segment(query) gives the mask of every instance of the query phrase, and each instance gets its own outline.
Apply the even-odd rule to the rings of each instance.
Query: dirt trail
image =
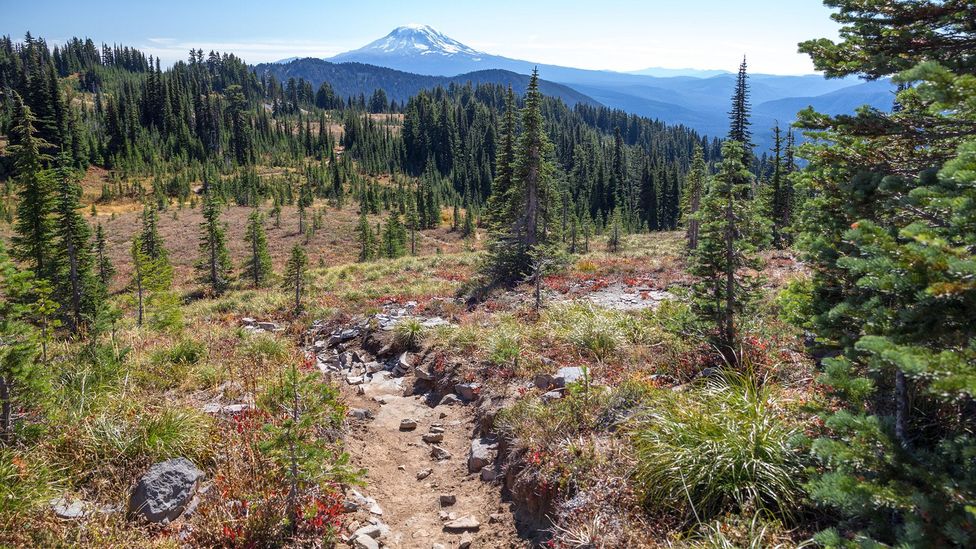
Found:
[[[470,539],[472,548],[508,548],[528,546],[527,542],[518,538],[509,505],[501,501],[500,488],[495,484],[483,482],[477,474],[468,474],[467,462],[474,425],[470,407],[461,404],[429,406],[424,396],[402,396],[402,378],[377,379],[363,387],[364,394],[359,394],[356,387],[342,383],[346,401],[352,409],[368,410],[371,417],[364,419],[350,418],[351,427],[346,438],[346,447],[356,465],[367,469],[366,486],[358,489],[364,497],[372,498],[382,510],[381,516],[360,508],[350,524],[350,532],[379,518],[389,529],[378,540],[383,547],[402,548],[457,548]],[[443,440],[436,445],[451,453],[450,459],[436,460],[431,456],[432,446],[421,439],[433,426],[443,428]],[[448,531],[447,523],[472,516],[480,523],[476,531],[465,533]],[[416,429],[401,431],[401,422],[404,418],[416,421]],[[454,495],[457,503],[441,506],[441,495]],[[418,472],[431,469],[430,475],[418,480]]]

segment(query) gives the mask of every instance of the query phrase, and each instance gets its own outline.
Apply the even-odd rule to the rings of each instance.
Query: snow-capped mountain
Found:
[[[334,62],[357,62],[378,65],[417,73],[447,76],[491,67],[484,62],[494,57],[479,51],[451,38],[427,25],[411,24],[398,27],[384,37],[374,41],[361,48],[337,55],[327,60]]]
[[[417,24],[411,24],[396,28],[386,36],[348,54],[367,54],[371,53],[387,55],[417,55],[468,56],[478,57],[484,54],[449,37],[427,25]]]

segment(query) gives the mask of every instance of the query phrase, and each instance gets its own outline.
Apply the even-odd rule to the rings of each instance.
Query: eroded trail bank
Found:
[[[355,510],[347,516],[345,541],[352,547],[431,548],[491,548],[526,547],[531,543],[518,537],[510,504],[502,500],[500,486],[494,480],[495,441],[478,438],[473,406],[456,394],[439,394],[424,368],[419,354],[402,350],[394,341],[392,326],[406,317],[430,325],[445,322],[436,318],[414,318],[409,303],[405,308],[393,307],[368,319],[334,326],[315,325],[310,332],[311,351],[317,355],[319,368],[341,386],[345,401],[350,407],[345,445],[354,465],[366,469],[365,486],[348,491],[347,507]]]

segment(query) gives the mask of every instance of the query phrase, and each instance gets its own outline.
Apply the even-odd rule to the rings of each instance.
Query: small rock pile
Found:
[[[270,332],[275,333],[284,331],[284,328],[273,322],[267,321],[259,321],[253,318],[247,317],[241,318],[242,327],[244,330],[252,333],[259,333]]]

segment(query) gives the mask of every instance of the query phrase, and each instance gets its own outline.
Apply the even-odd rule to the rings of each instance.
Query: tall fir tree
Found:
[[[753,225],[748,219],[753,215],[751,202],[743,197],[751,185],[752,175],[741,162],[742,144],[730,140],[722,146],[722,161],[718,171],[709,184],[697,216],[701,224],[698,247],[693,251],[690,272],[698,278],[693,287],[693,303],[697,314],[711,325],[715,343],[727,362],[733,365],[738,364],[738,348],[741,318],[753,298],[754,282],[744,269],[756,266],[751,254],[754,250],[751,237],[744,231]]]
[[[522,133],[518,137],[512,165],[498,165],[499,174],[511,172],[512,177],[509,188],[503,188],[507,182],[503,180],[495,181],[502,194],[492,206],[493,233],[488,246],[488,255],[481,271],[494,283],[511,283],[530,275],[533,251],[538,246],[550,246],[559,239],[552,238],[554,205],[558,196],[553,179],[554,166],[550,158],[553,148],[543,127],[542,106],[542,95],[539,89],[538,71],[534,69],[526,94],[521,116]],[[544,254],[553,258],[555,252]]]
[[[52,215],[54,207],[54,198],[50,175],[44,164],[51,158],[42,151],[51,145],[38,136],[35,126],[36,118],[20,97],[14,93],[14,125],[11,131],[11,144],[7,148],[7,152],[12,158],[18,198],[16,222],[14,228],[12,255],[24,263],[38,277],[51,280],[55,278],[53,252],[54,229]]]
[[[976,545],[976,519],[971,502],[976,501],[976,414],[972,414],[976,374],[976,262],[973,245],[976,240],[976,116],[976,58],[958,54],[976,41],[971,2],[890,1],[830,0],[841,27],[839,43],[824,38],[801,43],[800,50],[810,54],[817,68],[833,78],[855,74],[874,79],[891,76],[902,85],[892,112],[862,110],[853,116],[830,116],[803,110],[798,125],[819,139],[800,146],[800,155],[811,162],[796,178],[804,200],[798,223],[798,244],[812,273],[808,327],[831,357],[823,360],[821,380],[835,398],[822,414],[827,432],[812,445],[821,467],[809,487],[812,499],[838,513],[837,527],[818,534],[817,541],[826,546],[968,547]]]
[[[282,289],[288,293],[294,300],[294,311],[297,315],[303,308],[302,300],[306,290],[308,258],[304,248],[297,243],[292,249],[283,274]]]
[[[58,275],[54,282],[54,294],[62,305],[62,315],[68,328],[74,332],[78,331],[86,320],[92,318],[100,304],[101,294],[92,270],[93,266],[90,244],[91,228],[80,212],[81,208],[80,199],[82,190],[73,167],[73,160],[66,152],[59,156],[58,167],[55,172],[57,180],[55,219],[56,250],[54,258]]]
[[[695,250],[698,245],[701,221],[697,214],[700,209],[702,199],[706,191],[708,175],[708,168],[705,162],[702,149],[696,146],[689,173],[686,177],[681,203],[682,218],[686,228],[686,242],[689,250]]]
[[[256,207],[249,216],[244,238],[247,244],[248,256],[243,265],[241,276],[250,281],[255,288],[266,285],[273,272],[272,263],[264,223],[265,219],[263,214]]]
[[[208,287],[215,295],[219,295],[226,291],[230,283],[232,264],[230,256],[226,243],[226,231],[220,218],[223,203],[215,196],[208,194],[204,196],[202,212],[204,220],[200,223],[199,250],[199,257],[196,266],[200,282]]]
[[[732,98],[732,107],[729,113],[730,126],[728,140],[740,143],[742,149],[740,160],[747,169],[751,169],[754,159],[750,117],[751,107],[749,99],[749,92],[746,57],[744,56],[739,68],[736,79],[736,83]]]
[[[95,231],[94,246],[94,252],[98,279],[103,288],[103,292],[107,292],[116,271],[108,255],[107,244],[107,239],[102,225],[98,224]]]
[[[366,216],[365,210],[360,212],[360,217],[356,231],[360,248],[358,260],[362,262],[371,260],[375,258],[376,250],[376,244],[374,234]]]

